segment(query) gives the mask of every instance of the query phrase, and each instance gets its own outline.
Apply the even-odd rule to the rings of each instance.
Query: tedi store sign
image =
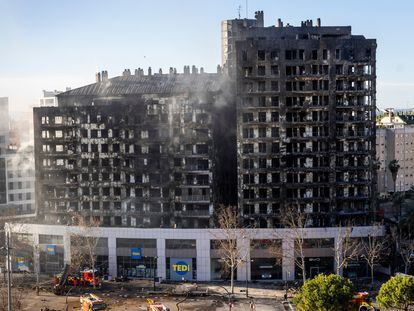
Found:
[[[171,258],[170,261],[170,276],[171,280],[193,280],[192,258]]]

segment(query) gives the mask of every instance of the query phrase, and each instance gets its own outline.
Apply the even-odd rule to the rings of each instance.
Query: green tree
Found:
[[[414,277],[408,275],[404,276],[398,275],[393,277],[381,286],[377,299],[378,303],[383,307],[387,309],[398,310],[403,310],[405,311],[414,310]]]
[[[391,161],[390,162],[388,165],[388,169],[389,169],[393,180],[394,186],[394,194],[396,191],[396,182],[397,176],[400,166],[397,159],[396,161],[395,159]]]
[[[332,275],[319,274],[314,278],[305,282],[299,293],[294,299],[294,303],[295,303],[298,311],[344,311],[352,310],[353,305],[352,300],[355,293],[355,289],[351,281],[338,275],[330,274]]]

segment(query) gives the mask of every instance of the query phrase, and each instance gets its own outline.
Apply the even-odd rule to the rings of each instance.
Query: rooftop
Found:
[[[160,73],[144,75],[142,71],[140,71],[134,75],[130,75],[129,70],[121,76],[111,78],[107,78],[107,71],[102,72],[102,77],[97,75],[98,82],[78,88],[64,92],[58,95],[58,98],[77,96],[111,97],[132,95],[155,94],[172,94],[204,92],[217,92],[220,87],[220,83],[219,74],[213,73],[185,73],[181,74],[175,73],[164,74]]]

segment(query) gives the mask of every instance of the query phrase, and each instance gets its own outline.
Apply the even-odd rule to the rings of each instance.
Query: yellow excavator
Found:
[[[170,311],[170,309],[163,304],[156,302],[152,299],[147,299],[148,306],[147,307],[147,311]]]
[[[371,297],[368,292],[358,292],[354,297],[352,301],[358,306],[358,311],[380,311],[374,305],[373,299]]]
[[[96,295],[94,294],[87,294],[80,297],[81,309],[83,311],[85,311],[106,310],[107,306],[103,300]]]

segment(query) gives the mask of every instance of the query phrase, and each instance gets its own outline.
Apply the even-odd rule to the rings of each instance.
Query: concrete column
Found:
[[[246,281],[246,273],[249,281],[251,279],[251,275],[250,254],[250,239],[248,238],[240,238],[242,239],[237,239],[237,246],[239,250],[239,253],[241,258],[244,262],[240,263],[237,268],[237,281]],[[246,264],[247,261],[247,266]]]
[[[206,238],[202,237],[204,238],[198,239],[196,241],[197,263],[197,281],[209,281],[211,277],[211,270],[210,247],[210,238]]]
[[[117,277],[117,265],[116,246],[116,237],[112,236],[108,237],[108,269],[109,275],[113,278]]]
[[[66,264],[70,265],[71,263],[71,248],[70,237],[70,233],[66,232],[63,235],[64,256],[64,264]]]
[[[33,235],[33,248],[34,268],[33,266],[35,274],[37,272],[41,273],[40,272],[40,252],[39,239],[39,235],[40,234],[36,233],[34,234]]]
[[[165,278],[166,280],[166,265],[165,246],[165,239],[157,239],[156,245],[157,247],[157,276],[164,280]]]
[[[289,237],[287,237],[282,240],[282,249],[283,253],[282,262],[282,268],[283,280],[294,280],[295,278],[295,262],[294,239]]]

